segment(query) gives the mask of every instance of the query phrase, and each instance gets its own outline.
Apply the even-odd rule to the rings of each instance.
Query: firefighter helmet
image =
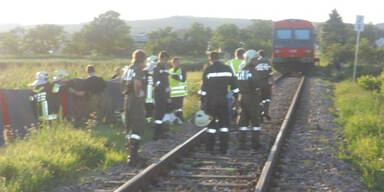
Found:
[[[255,50],[251,49],[247,51],[244,53],[244,58],[246,62],[246,64],[250,64],[253,59],[255,59],[259,58],[259,55]]]
[[[157,64],[158,60],[158,57],[154,55],[150,56],[147,58],[147,67],[152,67]]]
[[[41,71],[36,73],[36,78],[34,82],[29,85],[33,86],[36,86],[44,84],[48,82],[48,73],[44,71]]]
[[[195,125],[198,127],[203,127],[207,126],[210,122],[211,120],[209,116],[202,110],[200,110],[195,113]]]
[[[60,69],[59,69],[55,71],[54,74],[53,80],[56,81],[61,80],[66,76],[68,75],[64,70]]]

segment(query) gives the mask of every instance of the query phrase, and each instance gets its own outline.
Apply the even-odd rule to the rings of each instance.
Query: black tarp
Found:
[[[22,137],[26,134],[27,128],[31,127],[31,124],[36,124],[37,121],[33,111],[31,103],[29,97],[32,91],[30,90],[1,89],[6,102],[7,107],[11,125],[12,132],[17,134]],[[123,97],[120,90],[120,83],[107,81],[106,85],[104,101],[105,105],[104,114],[108,123],[113,123],[116,119],[116,111],[122,110],[123,104]],[[87,99],[83,97],[78,97],[72,94],[68,94],[68,114],[70,119],[81,119],[86,116],[87,108],[86,110],[87,103]],[[1,133],[0,140],[0,145],[4,144],[3,136],[5,125],[4,118],[4,114],[0,106],[0,129]],[[80,89],[84,80],[80,79],[72,79],[70,86],[76,89]]]
[[[34,115],[31,103],[29,97],[32,91],[30,90],[22,90],[2,89],[3,96],[4,96],[8,111],[12,133],[16,134],[22,137],[26,134],[26,128],[30,128],[32,124],[36,125],[36,119]],[[0,129],[1,133],[4,133],[5,124],[4,119],[4,111],[0,108]],[[3,137],[1,137],[0,143],[3,144]]]

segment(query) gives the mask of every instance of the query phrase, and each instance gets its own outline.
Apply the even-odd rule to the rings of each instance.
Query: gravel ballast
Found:
[[[289,134],[285,142],[279,163],[272,179],[270,191],[295,191],[326,191],[339,192],[337,191],[360,192],[369,191],[360,180],[360,176],[356,169],[351,165],[337,158],[337,144],[340,127],[334,121],[334,116],[329,113],[329,109],[332,105],[331,97],[332,91],[325,83],[318,79],[310,76],[306,81],[304,88],[295,117],[296,117],[290,128]]]

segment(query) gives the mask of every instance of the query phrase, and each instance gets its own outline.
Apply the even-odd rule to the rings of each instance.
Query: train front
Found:
[[[284,73],[289,72],[307,72],[313,67],[314,63],[314,45],[315,41],[314,28],[311,22],[303,20],[290,19],[276,22],[275,21],[273,30],[272,61],[273,65],[276,70]]]

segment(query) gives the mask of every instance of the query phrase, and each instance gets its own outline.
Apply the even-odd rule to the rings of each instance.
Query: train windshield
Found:
[[[287,40],[292,38],[292,30],[286,29],[278,29],[280,30],[276,30],[276,35],[277,39],[283,40]]]
[[[310,38],[310,30],[306,29],[296,29],[294,32],[295,39],[298,40],[309,40]]]

